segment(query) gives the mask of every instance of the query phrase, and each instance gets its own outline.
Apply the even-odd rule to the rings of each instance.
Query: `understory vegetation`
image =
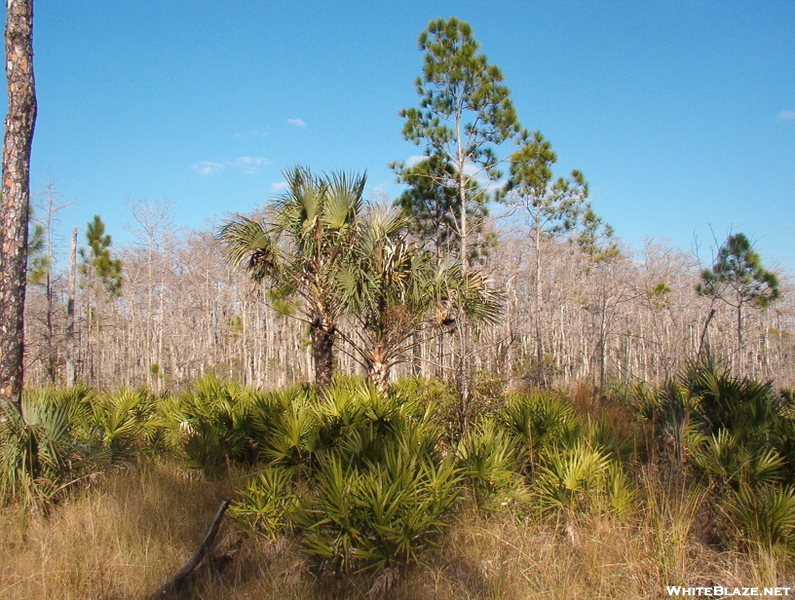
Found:
[[[659,598],[667,585],[791,585],[795,553],[795,403],[792,393],[734,374],[707,360],[660,386],[617,387],[598,394],[586,385],[557,391],[528,388],[510,391],[483,376],[465,417],[455,389],[436,380],[404,379],[383,392],[366,380],[339,376],[325,389],[303,384],[266,393],[208,375],[177,395],[157,397],[146,389],[106,391],[88,388],[27,390],[21,418],[4,428],[0,448],[0,482],[3,494],[0,594],[4,598],[140,598],[157,590],[194,551],[222,499],[233,499],[221,537],[185,591],[198,598],[334,598],[345,597],[436,598]]]

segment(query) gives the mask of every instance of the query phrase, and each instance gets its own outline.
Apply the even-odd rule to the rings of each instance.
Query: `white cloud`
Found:
[[[405,167],[410,168],[414,166],[420,162],[428,158],[427,156],[421,155],[412,155],[407,158],[404,162]]]
[[[268,135],[266,131],[256,130],[252,130],[241,133],[235,133],[233,137],[235,139],[241,139],[246,140],[266,137]]]
[[[201,161],[191,166],[191,168],[201,175],[212,175],[228,168],[238,169],[244,173],[252,175],[258,173],[261,167],[270,163],[269,159],[261,157],[251,156],[243,156],[231,161],[227,161],[221,163],[210,161]]]
[[[281,191],[287,189],[288,185],[286,181],[282,181],[280,182],[272,183],[270,184],[270,188],[273,193]]]
[[[296,119],[287,119],[287,124],[299,127],[306,127],[306,122],[299,118],[294,118]]]
[[[234,162],[229,163],[230,165],[240,169],[247,174],[256,174],[261,166],[268,164],[270,162],[268,159],[260,157],[255,157],[245,156],[237,158]]]
[[[191,166],[197,172],[202,175],[211,175],[215,173],[219,172],[225,169],[225,165],[218,163],[210,161],[200,161],[200,162]]]
[[[795,111],[785,110],[779,113],[777,117],[777,121],[791,121],[795,120]]]
[[[483,174],[485,175],[483,166],[468,162],[464,164],[463,171],[465,174],[471,177],[475,177]]]
[[[239,157],[235,162],[235,164],[242,165],[248,165],[259,166],[267,164],[271,161],[265,158],[259,157],[243,156],[245,157]]]

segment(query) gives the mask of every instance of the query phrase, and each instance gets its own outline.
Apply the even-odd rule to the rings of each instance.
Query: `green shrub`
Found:
[[[255,442],[254,409],[258,394],[236,382],[225,382],[210,374],[195,382],[190,389],[163,402],[158,408],[158,422],[168,431],[172,446],[186,457],[190,465],[208,471],[232,462],[252,463],[256,459],[259,449]]]
[[[26,390],[22,398],[21,413],[10,407],[4,412],[7,420],[0,430],[0,493],[3,501],[18,500],[26,507],[45,504],[53,500],[57,494],[77,478],[85,469],[90,452],[87,447],[79,445],[73,434],[73,423],[78,422],[85,416],[82,401],[91,394],[87,388],[75,388],[64,391],[46,388],[39,390]]]
[[[233,506],[230,514],[270,537],[292,529],[300,535],[305,552],[316,559],[319,565],[340,574],[355,571],[370,571],[415,561],[424,548],[433,543],[461,494],[461,473],[450,456],[445,458],[440,451],[444,434],[434,403],[422,404],[404,391],[382,395],[371,383],[347,378],[334,381],[320,396],[308,388],[294,388],[271,396],[268,406],[279,406],[279,410],[266,409],[267,417],[259,425],[266,464],[259,477],[250,483]]]

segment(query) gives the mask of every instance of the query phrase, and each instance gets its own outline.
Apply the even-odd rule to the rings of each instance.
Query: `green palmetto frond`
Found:
[[[363,209],[363,196],[366,179],[366,174],[358,175],[342,172],[335,172],[326,177],[326,195],[322,214],[322,218],[326,227],[343,235],[349,234],[349,230],[357,225]]]
[[[122,389],[112,394],[101,394],[91,402],[91,415],[88,421],[91,429],[92,437],[102,450],[110,453],[109,459],[128,459],[134,457],[136,446],[143,442],[148,429],[152,429],[152,423],[149,419],[154,409],[154,400],[147,390],[142,388],[137,390],[129,389]]]
[[[240,216],[238,219],[227,223],[220,229],[219,236],[224,244],[226,259],[231,265],[244,268],[249,274],[252,280],[259,283],[266,279],[276,277],[283,268],[273,234],[260,223]]]
[[[571,402],[562,396],[545,392],[537,391],[529,394],[517,394],[512,397],[505,408],[502,418],[506,428],[514,437],[521,457],[531,466],[546,456],[556,454],[575,443],[579,436],[580,424]]]
[[[178,396],[169,399],[159,407],[159,419],[170,435],[173,445],[186,455],[192,465],[209,471],[231,460],[250,462],[255,458],[258,450],[253,441],[256,431],[254,416],[258,398],[256,393],[235,382],[225,382],[212,375],[206,375]]]
[[[469,432],[459,443],[458,456],[463,466],[465,476],[472,482],[478,504],[484,507],[496,497],[501,500],[497,494],[507,492],[511,487],[516,487],[518,477],[517,468],[516,447],[509,435],[493,421],[487,420]]]
[[[10,409],[6,411],[6,421],[0,429],[0,503],[15,498],[21,500],[25,507],[51,500],[57,493],[76,480],[78,470],[88,464],[87,456],[91,451],[76,440],[72,429],[86,416],[85,403],[90,394],[86,388],[74,388],[60,392],[51,387],[39,390],[25,390],[22,401],[21,412]]]
[[[768,550],[777,545],[791,545],[795,539],[795,487],[782,488],[765,485],[756,487],[744,486],[737,491],[729,505],[731,512],[735,518],[742,526],[749,541],[755,543]]]

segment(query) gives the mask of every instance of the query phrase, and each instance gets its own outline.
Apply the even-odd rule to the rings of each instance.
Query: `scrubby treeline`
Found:
[[[484,376],[493,372],[507,380],[552,383],[590,382],[599,385],[611,380],[659,382],[674,375],[699,349],[712,308],[716,311],[705,331],[704,343],[729,361],[736,372],[792,386],[795,313],[786,282],[781,284],[782,297],[764,311],[750,307],[744,312],[742,347],[738,349],[735,311],[727,304],[696,293],[701,276],[698,264],[687,253],[649,243],[638,255],[627,250],[601,261],[568,242],[543,241],[544,266],[541,304],[536,299],[535,251],[522,228],[500,231],[482,268],[505,293],[505,309],[498,324],[484,329],[471,347],[469,364]],[[275,387],[310,379],[313,371],[310,337],[304,324],[285,315],[287,306],[268,304],[242,273],[224,264],[222,250],[209,231],[175,235],[150,227],[139,243],[112,251],[120,260],[120,289],[114,280],[104,283],[93,268],[78,268],[73,328],[70,338],[67,308],[68,269],[54,268],[49,286],[33,283],[28,292],[26,376],[31,385],[65,382],[71,346],[78,381],[100,386],[149,385],[158,392],[180,386],[210,372],[258,387]],[[395,368],[395,376],[434,376],[452,380],[463,359],[454,331],[422,342],[403,356],[406,361]],[[342,373],[357,374],[361,368],[346,352],[342,339],[335,364]]]

